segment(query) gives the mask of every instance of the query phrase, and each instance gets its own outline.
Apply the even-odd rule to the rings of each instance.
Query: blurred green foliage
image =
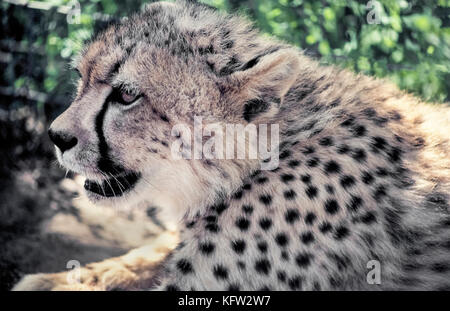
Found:
[[[203,2],[228,11],[238,10],[250,16],[265,33],[269,33],[304,49],[306,53],[320,58],[322,62],[338,64],[359,72],[380,77],[388,77],[401,88],[409,91],[429,101],[450,101],[450,0],[380,0],[376,1],[362,0],[288,0],[273,1],[269,0],[207,0]],[[379,23],[370,23],[376,19]]]
[[[222,10],[241,13],[250,17],[262,31],[294,44],[303,49],[308,54],[318,58],[324,63],[338,64],[356,71],[379,77],[388,77],[401,88],[412,92],[428,101],[450,101],[450,0],[278,0],[203,0],[203,2]],[[104,15],[122,17],[140,9],[143,4],[150,1],[79,0],[81,11],[79,23],[68,23],[65,15],[58,11],[58,7],[71,4],[73,0],[48,0],[39,2],[52,7],[48,9],[38,9],[4,2],[0,3],[1,22],[0,37],[0,87],[7,86],[16,90],[24,88],[46,94],[46,98],[32,98],[38,109],[44,110],[48,102],[67,102],[69,94],[73,93],[73,80],[77,77],[68,66],[71,57],[81,49],[83,41],[87,40],[97,29],[106,23]],[[10,108],[23,104],[24,99],[14,94],[6,98],[2,93],[1,105]],[[25,100],[31,101],[29,95]]]

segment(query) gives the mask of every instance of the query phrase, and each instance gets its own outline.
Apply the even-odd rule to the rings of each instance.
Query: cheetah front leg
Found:
[[[120,257],[112,258],[99,262],[88,264],[84,267],[66,272],[54,273],[44,273],[27,275],[21,279],[19,283],[15,285],[12,290],[17,291],[51,291],[116,290],[135,290],[151,288],[155,286],[155,277],[157,276],[162,264],[167,256],[176,245],[178,241],[176,233],[163,233],[151,244],[135,249]]]

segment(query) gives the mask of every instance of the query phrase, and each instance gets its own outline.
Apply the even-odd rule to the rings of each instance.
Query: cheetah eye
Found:
[[[113,91],[115,96],[114,97],[115,101],[122,105],[127,106],[132,104],[138,100],[141,96],[142,95],[137,95],[133,93],[122,89],[118,88]]]
[[[126,91],[121,91],[120,94],[121,104],[125,105],[129,105],[136,101],[138,97],[138,96]]]

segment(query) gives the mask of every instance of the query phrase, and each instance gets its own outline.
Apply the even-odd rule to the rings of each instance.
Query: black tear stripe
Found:
[[[114,95],[114,92],[110,92],[112,93],[107,97],[95,119],[95,129],[99,140],[98,144],[99,152],[100,156],[97,164],[100,171],[104,173],[116,175],[124,171],[123,167],[114,163],[109,156],[109,151],[110,149],[106,141],[104,134],[103,126],[104,122],[105,115],[108,108],[109,103]]]
[[[109,153],[110,149],[106,141],[103,128],[105,115],[108,108],[109,103],[113,100],[116,95],[114,91],[112,91],[105,100],[103,104],[101,109],[95,119],[95,129],[99,140],[98,147],[100,156],[97,165],[100,171],[104,172],[103,173],[115,175],[125,172],[125,168],[121,165],[116,163],[110,158]],[[111,75],[115,74],[119,71],[120,67],[127,59],[133,50],[136,45],[135,43],[126,49],[126,55],[118,62],[112,67],[109,73]]]

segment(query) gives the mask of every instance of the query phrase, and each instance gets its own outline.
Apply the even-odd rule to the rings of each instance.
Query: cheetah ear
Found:
[[[283,101],[284,96],[294,84],[299,72],[299,54],[295,49],[289,48],[284,49],[278,49],[267,52],[254,58],[245,64],[237,71],[232,74],[231,78],[236,80],[239,87],[239,92],[240,101],[245,103],[242,111],[243,117],[247,122],[258,119],[269,118],[277,113]]]

